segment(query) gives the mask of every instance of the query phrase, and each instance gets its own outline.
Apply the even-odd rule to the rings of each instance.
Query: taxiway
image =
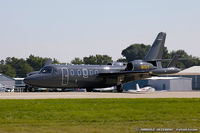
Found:
[[[59,99],[72,98],[200,98],[200,91],[189,91],[185,92],[157,92],[142,94],[123,93],[106,93],[88,92],[39,92],[25,93],[27,92],[19,93],[0,93],[0,99],[56,99],[61,98]]]

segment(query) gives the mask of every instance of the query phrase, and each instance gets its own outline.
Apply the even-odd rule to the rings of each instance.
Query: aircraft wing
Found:
[[[140,80],[145,78],[149,78],[151,74],[150,75],[149,71],[120,71],[122,72],[117,72],[103,73],[99,73],[100,78],[101,77],[104,77],[108,79],[116,79],[116,77],[119,81],[119,82],[123,83],[131,81]]]

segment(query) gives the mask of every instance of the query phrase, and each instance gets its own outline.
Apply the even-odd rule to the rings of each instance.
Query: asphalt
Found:
[[[25,92],[13,92],[5,93],[7,92],[0,93],[0,99],[57,99],[61,98],[63,99],[68,98],[72,99],[79,98],[200,98],[200,91],[187,91],[183,92],[155,92],[142,94],[124,93],[108,93],[90,92],[31,92],[33,93]]]

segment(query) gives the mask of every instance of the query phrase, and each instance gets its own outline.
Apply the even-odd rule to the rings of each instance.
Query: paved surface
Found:
[[[67,98],[200,98],[200,91],[191,91],[187,92],[155,92],[143,94],[124,93],[105,93],[87,92],[36,92],[30,93],[24,92],[20,93],[16,92],[12,93],[0,93],[0,99],[48,99]]]

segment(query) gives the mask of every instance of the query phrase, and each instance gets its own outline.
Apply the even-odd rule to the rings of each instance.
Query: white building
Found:
[[[161,90],[174,91],[191,91],[192,89],[192,78],[178,77],[154,77],[146,79],[148,80],[148,85],[152,86],[153,87],[157,90]]]
[[[183,77],[192,78],[192,89],[195,90],[200,90],[200,66],[194,66],[192,67],[191,67],[182,71],[179,72],[179,73],[168,75],[168,77]]]
[[[24,78],[14,78],[15,82],[15,91],[19,92],[23,92],[25,88],[25,83],[23,82],[24,80]]]

